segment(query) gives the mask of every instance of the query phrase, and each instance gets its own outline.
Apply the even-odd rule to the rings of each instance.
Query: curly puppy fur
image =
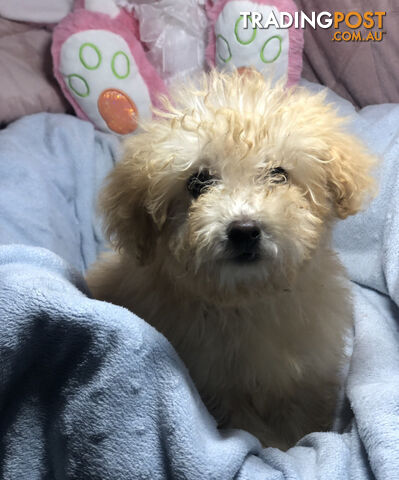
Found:
[[[281,85],[273,86],[254,71],[244,75],[213,73],[203,78],[200,87],[181,86],[170,101],[164,98],[164,110],[156,112],[156,118],[142,126],[143,132],[126,141],[125,156],[110,175],[101,198],[107,233],[118,253],[103,257],[88,274],[88,282],[94,297],[127,307],[153,325],[171,341],[186,364],[206,404],[221,425],[246,429],[258,437],[264,445],[288,448],[306,433],[330,428],[336,399],[345,335],[353,322],[349,285],[344,270],[330,246],[330,233],[334,220],[356,214],[373,185],[369,173],[374,160],[361,143],[344,130],[342,121],[321,94],[315,95],[298,87],[287,90]],[[230,243],[229,230],[234,222],[255,224],[259,230],[256,251],[239,255]],[[191,183],[197,181],[195,195]]]

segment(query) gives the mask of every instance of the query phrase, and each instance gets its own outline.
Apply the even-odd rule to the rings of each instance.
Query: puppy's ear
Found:
[[[343,219],[350,215],[357,213],[362,207],[366,198],[374,194],[375,184],[371,174],[371,169],[376,162],[376,158],[368,152],[365,146],[358,140],[350,134],[343,133],[339,133],[334,139],[330,147],[326,167],[328,171],[328,186],[331,193],[335,209],[336,216]]]
[[[114,247],[134,255],[143,264],[148,263],[153,258],[153,254],[162,225],[162,220],[156,221],[148,208],[148,199],[151,188],[150,183],[150,176],[148,170],[148,161],[151,155],[148,143],[138,135],[126,141],[125,155],[123,159],[119,162],[107,178],[107,182],[100,195],[100,209],[104,216],[105,222],[105,232]]]

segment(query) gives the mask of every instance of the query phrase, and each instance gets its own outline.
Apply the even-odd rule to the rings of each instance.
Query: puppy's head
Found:
[[[344,218],[358,211],[372,184],[369,172],[373,159],[360,142],[342,129],[342,122],[321,95],[314,95],[302,89],[285,90],[282,85],[273,87],[254,71],[243,76],[213,73],[203,79],[201,88],[181,88],[156,119],[143,126],[143,132],[129,139],[126,144],[125,156],[111,174],[102,196],[101,204],[106,218],[107,232],[117,247],[147,263],[156,262],[174,278],[201,293],[223,297],[248,295],[271,285],[283,288],[289,284],[320,243],[334,218]]]

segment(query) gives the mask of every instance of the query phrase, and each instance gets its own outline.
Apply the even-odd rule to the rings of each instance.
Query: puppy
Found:
[[[349,283],[342,266],[331,248],[331,228],[336,218],[344,218],[358,211],[373,184],[369,172],[374,160],[359,141],[343,130],[342,123],[331,106],[325,104],[323,95],[314,95],[301,88],[285,89],[282,85],[272,86],[253,70],[245,75],[213,73],[203,79],[201,87],[181,87],[170,102],[164,98],[164,110],[156,112],[157,117],[143,126],[143,131],[126,142],[125,156],[110,175],[101,198],[107,233],[117,251],[101,259],[88,275],[88,282],[94,297],[127,307],[161,331],[172,343],[184,361],[204,401],[221,426],[245,429],[257,436],[264,445],[286,449],[307,433],[330,428],[336,400],[345,335],[353,322]]]

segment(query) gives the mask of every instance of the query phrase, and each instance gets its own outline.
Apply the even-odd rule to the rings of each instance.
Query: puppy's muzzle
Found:
[[[228,247],[233,255],[233,259],[239,261],[248,262],[256,260],[259,258],[259,246],[261,238],[261,229],[258,223],[252,220],[238,220],[230,223],[227,229]]]

